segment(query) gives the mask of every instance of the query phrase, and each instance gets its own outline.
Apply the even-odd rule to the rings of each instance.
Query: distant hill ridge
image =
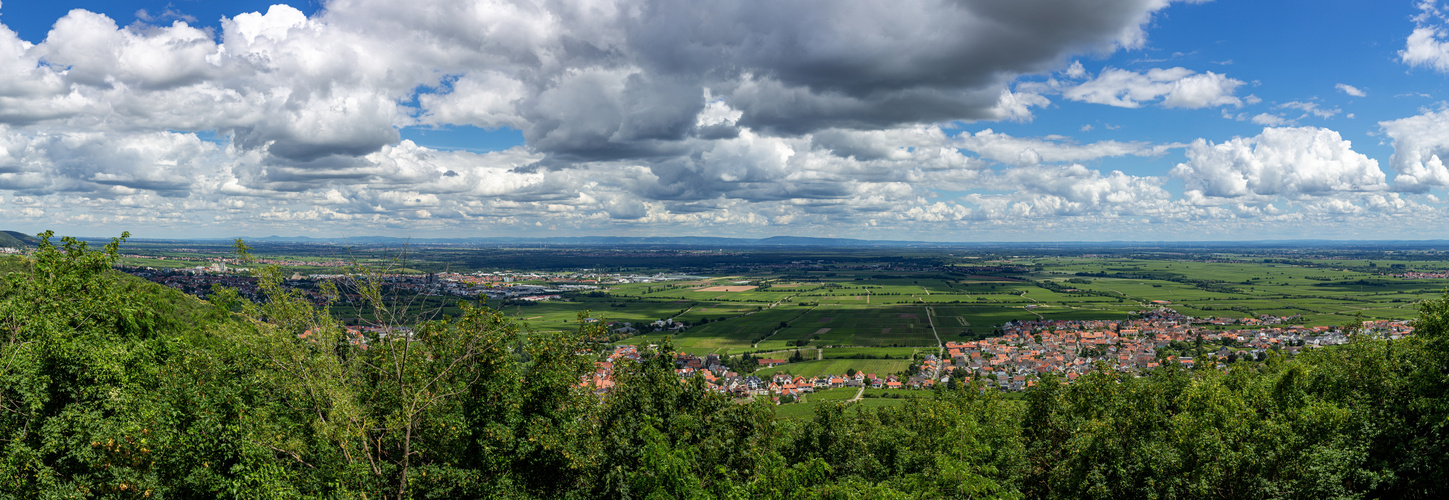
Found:
[[[40,242],[36,237],[16,231],[4,230],[0,232],[0,247],[13,247],[17,248],[34,247],[38,246]]]

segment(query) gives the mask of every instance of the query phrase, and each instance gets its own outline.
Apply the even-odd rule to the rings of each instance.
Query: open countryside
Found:
[[[1253,476],[1253,497],[1284,485],[1337,495],[1370,490],[1399,498],[1442,489],[1437,467],[1422,472],[1417,464],[1446,462],[1436,430],[1442,425],[1449,312],[1444,254],[1425,248],[1077,248],[841,248],[833,247],[461,249],[454,245],[357,248],[348,266],[317,266],[335,247],[232,242],[85,242],[67,237],[58,248],[47,236],[4,259],[0,306],[16,327],[4,359],[25,359],[6,368],[9,448],[94,457],[100,465],[0,461],[0,475],[28,490],[45,489],[27,467],[105,471],[82,487],[219,497],[257,477],[232,471],[266,468],[266,488],[304,497],[316,492],[391,489],[471,497],[505,491],[517,498],[621,497],[641,486],[670,496],[837,497],[841,481],[888,495],[907,491],[923,497],[1079,497],[1100,489],[1134,493],[1144,480],[1182,491],[1236,492]],[[1076,482],[1074,473],[1124,465],[1140,472]],[[640,253],[652,254],[649,266],[604,266]],[[1371,482],[1334,479],[1365,471],[1396,479]],[[685,478],[685,485],[649,483],[663,477]],[[80,406],[104,410],[76,421]],[[1288,463],[1264,468],[1264,456]]]
[[[395,300],[413,309],[418,320],[460,312],[451,302],[473,300],[507,314],[530,332],[566,332],[594,323],[607,332],[599,336],[601,357],[624,345],[636,353],[666,346],[676,353],[679,376],[705,375],[712,390],[742,398],[765,396],[776,402],[814,401],[799,384],[771,384],[773,375],[786,374],[808,380],[850,375],[852,387],[923,389],[956,378],[1019,393],[1049,373],[1071,381],[1104,363],[1123,372],[1140,373],[1167,363],[1225,368],[1239,359],[1257,362],[1272,353],[1291,356],[1306,349],[1346,342],[1349,329],[1366,328],[1397,336],[1409,333],[1420,302],[1434,298],[1449,285],[1449,263],[1439,251],[1411,246],[1396,249],[1214,248],[1129,249],[1101,247],[1076,252],[984,249],[965,246],[900,251],[801,247],[789,251],[755,248],[705,250],[686,246],[639,249],[528,250],[486,246],[474,251],[424,245],[410,247],[402,260],[387,256],[402,250],[379,245],[350,249],[359,268],[394,262],[385,279]],[[181,249],[162,243],[140,243],[120,261],[122,269],[204,297],[213,281],[227,286],[246,285],[248,271],[223,247],[191,242]],[[285,284],[316,298],[318,286],[346,276],[335,268],[323,273],[312,262],[329,262],[328,245],[258,244],[256,263],[270,263],[291,277]],[[628,261],[631,254],[649,252],[654,265],[624,268],[576,267],[569,257],[587,252],[601,263]],[[361,325],[377,320],[344,301],[329,307],[346,322]],[[613,375],[603,368],[584,384],[602,387]],[[519,266],[514,256],[532,253],[533,266]],[[139,266],[162,262],[172,267]]]

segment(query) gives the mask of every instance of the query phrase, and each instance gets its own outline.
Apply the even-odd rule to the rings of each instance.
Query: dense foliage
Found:
[[[1357,338],[1353,344],[1219,370],[1162,369],[1141,378],[1100,369],[1068,386],[1045,379],[1018,401],[958,384],[896,407],[876,409],[823,405],[809,422],[780,422],[766,402],[738,403],[707,391],[699,380],[680,383],[666,349],[619,367],[616,388],[602,399],[577,383],[594,366],[581,351],[595,331],[523,335],[505,315],[465,304],[462,315],[419,324],[412,330],[349,331],[303,295],[285,290],[274,270],[260,272],[268,301],[253,304],[221,289],[206,303],[111,271],[120,239],[98,252],[70,238],[57,247],[47,237],[33,257],[7,259],[0,304],[0,493],[18,497],[277,498],[503,498],[1197,498],[1444,497],[1449,456],[1449,297],[1423,304],[1416,337],[1397,340]],[[358,294],[371,299],[380,319],[389,317],[388,304],[363,280]]]

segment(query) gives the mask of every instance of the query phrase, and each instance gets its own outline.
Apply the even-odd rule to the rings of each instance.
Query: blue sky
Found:
[[[806,235],[950,241],[1360,239],[1447,238],[1449,123],[1444,82],[1449,73],[1449,19],[1436,2],[1096,0],[867,2],[728,0],[706,4],[652,0],[589,2],[344,0],[331,2],[6,2],[0,10],[0,212],[20,230],[101,236],[127,229],[139,237],[340,236]]]

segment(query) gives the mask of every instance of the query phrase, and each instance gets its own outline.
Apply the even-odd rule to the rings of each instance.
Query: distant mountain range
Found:
[[[38,246],[41,241],[33,236],[15,231],[7,231],[0,231],[0,247],[13,247],[17,248],[32,247]]]

